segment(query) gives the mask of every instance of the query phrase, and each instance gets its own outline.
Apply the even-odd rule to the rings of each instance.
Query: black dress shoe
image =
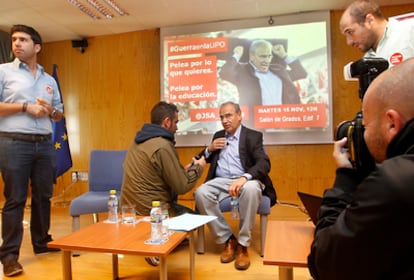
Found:
[[[53,248],[45,247],[43,248],[38,248],[34,249],[34,253],[37,255],[42,255],[55,252],[59,252],[62,250],[58,248]]]
[[[145,257],[145,260],[149,265],[154,266],[159,266],[160,262],[160,261],[159,257]]]
[[[22,273],[23,272],[23,268],[22,267],[18,261],[13,259],[9,259],[11,260],[4,260],[2,261],[3,267],[3,271],[5,276],[10,277],[18,275]]]

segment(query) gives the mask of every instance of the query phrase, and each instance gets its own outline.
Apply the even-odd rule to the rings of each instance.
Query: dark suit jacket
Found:
[[[240,105],[250,105],[248,106],[262,105],[260,84],[258,79],[255,75],[254,69],[250,63],[238,63],[233,57],[233,59],[225,63],[222,68],[220,74],[221,78],[230,81],[238,87],[240,98]],[[271,64],[269,70],[276,75],[282,80],[282,104],[300,104],[299,94],[293,82],[300,79],[306,78],[307,74],[306,70],[303,67],[299,60],[294,60],[289,66],[291,70],[287,70],[286,64]]]
[[[241,162],[246,172],[252,175],[254,179],[261,181],[265,186],[263,194],[269,197],[272,205],[276,204],[277,196],[271,180],[268,174],[270,170],[270,161],[264,150],[263,143],[263,137],[262,133],[248,128],[244,126],[242,126],[240,134],[239,145],[239,153]],[[210,154],[206,161],[211,164],[205,181],[207,181],[216,177],[217,160],[219,159],[220,149]],[[225,137],[225,130],[220,130],[214,134],[213,139]],[[204,149],[202,153],[204,155]]]
[[[253,111],[254,106],[261,106],[262,102],[261,89],[259,80],[255,75],[255,71],[253,67],[250,63],[239,63],[233,58],[224,64],[220,72],[220,77],[236,85],[239,93],[239,102],[240,106],[249,106],[249,118],[248,125],[254,125],[253,118],[254,118]],[[293,82],[300,79],[306,78],[307,73],[299,60],[294,60],[289,66],[290,70],[287,70],[287,65],[279,63],[275,64],[271,64],[269,70],[280,78],[282,82],[282,104],[299,104],[301,103],[298,91]]]

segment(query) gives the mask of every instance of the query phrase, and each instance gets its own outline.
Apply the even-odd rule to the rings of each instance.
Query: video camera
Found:
[[[367,176],[375,167],[375,161],[369,152],[363,137],[364,133],[364,128],[362,124],[362,111],[359,111],[353,120],[349,121],[343,121],[337,126],[335,138],[338,140],[347,137],[348,141],[346,149],[347,148],[350,154],[350,160],[354,168]],[[382,58],[373,58],[365,57],[348,65],[349,67],[349,75],[354,78],[358,78],[359,84],[359,98],[362,100],[369,85],[380,73],[388,69],[388,61]]]

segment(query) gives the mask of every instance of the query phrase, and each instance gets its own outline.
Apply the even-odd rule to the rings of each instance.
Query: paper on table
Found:
[[[178,231],[190,231],[199,227],[217,218],[216,216],[201,215],[195,214],[191,214],[188,213],[175,217],[169,219],[169,230]]]

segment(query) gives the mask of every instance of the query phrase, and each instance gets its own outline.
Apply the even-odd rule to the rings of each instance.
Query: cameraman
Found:
[[[370,85],[363,100],[363,123],[365,127],[364,138],[370,152],[378,164],[375,170],[365,178],[358,175],[348,159],[349,154],[343,149],[347,142],[346,138],[335,142],[333,156],[337,166],[336,177],[333,187],[325,191],[322,204],[318,213],[319,217],[308,261],[309,269],[315,280],[360,279],[414,279],[414,224],[411,217],[414,212],[414,83],[411,79],[414,75],[414,58],[411,58],[379,75]]]
[[[340,20],[340,28],[341,32],[346,38],[347,44],[352,46],[365,53],[366,57],[381,57],[385,59],[389,62],[390,67],[396,65],[402,61],[414,56],[414,20],[406,20],[398,21],[392,18],[387,20],[382,13],[378,5],[373,0],[358,0],[351,3],[344,12]]]

